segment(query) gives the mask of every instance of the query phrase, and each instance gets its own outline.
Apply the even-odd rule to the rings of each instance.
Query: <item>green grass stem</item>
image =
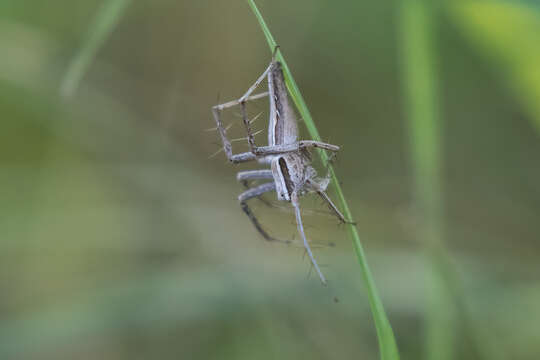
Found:
[[[444,234],[441,171],[442,166],[440,125],[441,121],[438,106],[438,75],[435,65],[435,54],[433,46],[433,17],[432,6],[423,0],[406,0],[402,2],[400,29],[402,46],[405,105],[407,111],[409,143],[413,163],[414,181],[414,197],[420,221],[419,238],[425,247],[428,272],[427,276],[426,341],[426,359],[450,360],[455,356],[453,352],[456,333],[455,312],[452,297],[441,266],[444,256],[441,252]]]
[[[446,248],[444,236],[444,211],[442,178],[441,171],[443,166],[442,161],[441,116],[439,111],[438,82],[433,35],[436,31],[434,23],[436,4],[427,0],[403,0],[400,12],[400,29],[402,44],[405,103],[408,120],[409,144],[414,167],[414,196],[420,221],[419,238],[424,246],[428,271],[427,286],[426,341],[426,359],[444,360],[455,358],[455,350],[457,331],[457,319],[461,320],[466,332],[466,338],[477,358],[494,359],[502,357],[490,346],[491,342],[485,331],[474,321],[459,274]]]
[[[74,56],[68,66],[61,83],[60,92],[63,97],[68,97],[72,96],[79,86],[80,82],[84,76],[97,53],[118,23],[131,0],[108,0],[102,4],[89,27],[88,31],[80,49]]]
[[[366,287],[369,302],[374,320],[379,344],[380,354],[381,360],[399,359],[399,354],[392,329],[386,314],[367,261],[365,253],[362,246],[357,228],[352,224],[347,225],[351,235],[354,249],[360,267],[362,278]],[[312,139],[322,141],[319,133],[307,106],[284,58],[280,50],[278,49],[277,58],[282,64],[286,85]],[[338,198],[344,215],[348,220],[353,218],[337,177],[332,165],[328,163],[328,155],[324,152],[319,152],[323,163],[328,166],[335,189]],[[261,14],[253,0],[247,0],[260,25],[268,43],[270,50],[273,51],[277,45]]]

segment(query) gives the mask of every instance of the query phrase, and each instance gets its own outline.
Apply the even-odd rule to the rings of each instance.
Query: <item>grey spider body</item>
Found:
[[[326,284],[326,280],[317,264],[305,235],[300,210],[299,197],[310,192],[315,192],[325,200],[338,218],[343,222],[347,222],[342,214],[325,192],[329,182],[329,177],[319,178],[315,170],[311,165],[311,160],[309,149],[314,147],[331,151],[339,151],[338,146],[317,141],[307,140],[298,141],[298,130],[295,112],[289,101],[281,64],[273,59],[264,72],[240,99],[226,103],[214,106],[212,110],[223,145],[224,152],[233,164],[255,160],[263,164],[270,164],[270,169],[252,170],[239,172],[236,178],[247,187],[250,180],[268,179],[273,181],[250,188],[238,196],[241,207],[250,219],[255,227],[267,241],[278,241],[266,233],[247,204],[248,200],[276,190],[278,200],[290,202],[294,207],[297,226],[307,253],[323,284]],[[220,116],[221,110],[237,105],[241,107],[243,120],[247,134],[247,139],[250,151],[233,155],[231,143],[228,138]],[[246,102],[262,98],[269,96],[270,110],[268,133],[268,146],[256,146],[246,110]],[[268,92],[254,95],[250,95],[266,77],[268,82]]]

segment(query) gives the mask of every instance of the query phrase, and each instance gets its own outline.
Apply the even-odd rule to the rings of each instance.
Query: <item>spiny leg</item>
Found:
[[[251,152],[255,154],[255,151],[257,148],[254,141],[254,135],[251,129],[251,122],[248,118],[246,108],[246,102],[251,93],[259,86],[267,75],[270,80],[270,71],[274,65],[274,59],[275,53],[274,53],[272,61],[264,72],[248,90],[239,100],[241,108],[241,112],[243,121],[246,129],[248,142]],[[271,104],[273,99],[269,99]],[[276,47],[276,51],[278,47]]]
[[[339,146],[311,140],[303,140],[296,143],[275,145],[267,146],[256,147],[251,151],[259,156],[274,155],[297,151],[313,147],[331,151],[336,152],[340,150]]]
[[[232,154],[232,148],[231,141],[227,137],[227,128],[223,124],[220,114],[221,110],[240,104],[239,100],[235,100],[230,102],[214,106],[212,109],[213,116],[216,123],[216,127],[220,135],[223,144],[223,148],[226,155],[229,160],[234,163],[246,162],[247,161],[255,160],[256,156],[252,152],[248,152],[237,154]],[[264,97],[268,95],[267,92],[248,97],[245,101],[248,101],[258,99]]]
[[[324,180],[324,185],[316,181],[310,180],[306,180],[307,185],[313,189],[327,204],[329,207],[339,219],[342,223],[355,224],[357,223],[346,219],[345,217],[335,204],[333,202],[326,192],[326,187],[330,179],[328,175]]]
[[[255,82],[246,92],[238,101],[241,103],[247,101],[253,91],[257,88],[267,75],[273,65],[272,61],[261,75]]]
[[[307,149],[313,147],[331,151],[336,152],[340,150],[339,146],[323,142],[314,140],[301,140],[300,142],[299,140],[299,145],[300,149]]]
[[[226,103],[219,104],[212,107],[220,111],[231,107],[239,105],[242,102],[241,99],[236,99],[238,100],[233,100]],[[244,102],[251,101],[263,98],[269,95],[268,91],[253,95],[243,100]]]
[[[346,219],[339,209],[337,207],[333,202],[325,191],[317,191],[317,194],[327,203],[330,208],[339,219],[341,222],[349,224],[357,224],[354,222]]]
[[[238,199],[240,203],[242,209],[246,214],[249,218],[257,230],[263,237],[266,241],[277,241],[286,243],[290,243],[290,241],[279,240],[270,236],[262,227],[257,219],[247,204],[247,201],[252,198],[257,197],[267,192],[274,191],[275,189],[275,185],[272,181],[271,183],[266,183],[250,189],[246,191],[239,195]]]
[[[232,154],[232,148],[231,143],[227,137],[227,131],[223,125],[219,113],[221,110],[241,104],[242,108],[242,114],[244,118],[244,123],[249,122],[245,113],[245,105],[247,101],[259,99],[269,95],[267,91],[263,93],[251,96],[251,94],[260,84],[264,79],[272,66],[272,62],[266,69],[253,85],[252,84],[243,96],[240,99],[231,101],[223,104],[214,106],[212,109],[219,133],[223,142],[223,148],[230,161],[235,162],[242,162],[252,160],[256,157],[251,156],[246,153],[235,155]],[[248,140],[252,139],[253,135],[248,132]]]
[[[297,225],[298,230],[301,236],[307,253],[314,267],[318,274],[323,285],[328,284],[318,265],[314,257],[308,242],[305,235],[300,212],[299,201],[297,193],[293,192],[291,195],[291,201],[294,207]]]
[[[245,102],[240,103],[241,108],[242,118],[247,134],[247,138],[249,146],[251,152],[255,154],[256,152],[257,147],[254,140],[254,135],[251,128],[251,123],[247,115],[246,106]]]

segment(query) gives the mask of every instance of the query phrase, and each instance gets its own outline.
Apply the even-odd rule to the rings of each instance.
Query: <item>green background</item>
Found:
[[[0,2],[0,359],[278,359],[378,358],[374,325],[348,233],[314,196],[303,200],[306,231],[330,284],[322,288],[300,246],[264,243],[236,203],[243,186],[235,182],[235,171],[253,167],[228,165],[220,147],[210,112],[211,105],[239,97],[267,66],[271,55],[255,17],[244,1],[9,1]],[[540,352],[540,141],[540,6],[534,1],[382,1],[262,0],[257,2],[291,69],[324,140],[343,146],[334,164],[355,220],[403,359],[537,359]],[[274,200],[272,208],[254,200],[253,206],[265,228],[282,238],[298,240],[292,211]],[[419,155],[435,153],[440,183],[436,188],[440,218],[421,213],[421,192],[431,185],[418,169]],[[432,221],[442,222],[435,235],[446,249],[432,257],[428,239]],[[225,113],[233,137],[243,137],[237,110]],[[422,147],[418,145],[431,120],[437,124],[437,141]],[[416,108],[427,108],[427,123],[415,122]],[[265,110],[268,104],[262,101],[249,107],[251,116]],[[427,11],[427,24],[415,22],[419,8]],[[254,125],[263,131],[266,111]],[[428,48],[414,40],[428,38]],[[246,147],[235,141],[235,152]]]

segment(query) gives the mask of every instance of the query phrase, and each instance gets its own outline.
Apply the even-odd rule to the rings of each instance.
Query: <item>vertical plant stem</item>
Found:
[[[446,250],[444,242],[444,222],[441,173],[442,164],[440,127],[441,120],[438,108],[438,75],[436,70],[434,45],[431,37],[435,30],[432,22],[435,4],[427,0],[403,0],[400,12],[402,41],[405,102],[408,116],[409,138],[412,159],[414,164],[414,193],[420,217],[420,237],[424,244],[429,273],[428,278],[426,341],[426,359],[453,359],[456,334],[456,319],[460,320],[465,331],[463,338],[470,346],[475,358],[496,359],[504,358],[500,351],[493,346],[488,332],[474,320],[457,270]]]
[[[368,298],[376,329],[379,344],[380,354],[380,358],[384,360],[399,359],[399,355],[392,328],[388,319],[381,301],[362,246],[357,228],[352,224],[347,224],[352,239],[353,245],[360,269],[361,275],[367,291]],[[286,85],[294,101],[312,139],[321,141],[321,138],[307,106],[291,73],[287,64],[280,51],[278,51],[277,58],[282,64]],[[325,152],[321,151],[319,153],[323,162],[329,169],[338,199],[341,205],[344,215],[348,219],[352,219],[351,213],[335,172],[332,166],[328,162],[328,157]],[[274,50],[277,44],[253,0],[247,0],[262,29],[271,51]]]
[[[427,359],[448,360],[453,358],[455,331],[455,310],[442,268],[443,259],[442,250],[444,228],[443,219],[443,206],[441,176],[442,160],[441,153],[440,116],[438,106],[438,76],[435,64],[435,54],[432,36],[434,32],[432,6],[427,0],[403,0],[401,7],[401,24],[405,102],[408,118],[409,143],[414,169],[414,197],[420,221],[419,236],[425,247],[428,273],[426,278],[427,282],[426,346],[425,351]]]
[[[99,9],[88,29],[88,31],[79,51],[75,54],[69,65],[67,70],[64,75],[61,85],[60,92],[63,97],[68,97],[72,96],[78,87],[80,82],[87,71],[96,54],[120,20],[124,12],[131,0],[106,0]]]
[[[457,318],[461,320],[466,333],[466,338],[478,358],[500,359],[502,355],[490,346],[491,342],[485,330],[474,321],[457,271],[445,247],[441,171],[442,166],[440,126],[441,122],[438,106],[438,75],[436,70],[434,45],[431,36],[435,31],[432,21],[434,4],[426,0],[406,0],[402,2],[401,15],[404,66],[403,70],[407,109],[409,121],[409,139],[412,159],[414,163],[415,197],[421,222],[419,235],[425,246],[427,264],[429,269],[428,280],[426,331],[426,359],[454,359]]]

